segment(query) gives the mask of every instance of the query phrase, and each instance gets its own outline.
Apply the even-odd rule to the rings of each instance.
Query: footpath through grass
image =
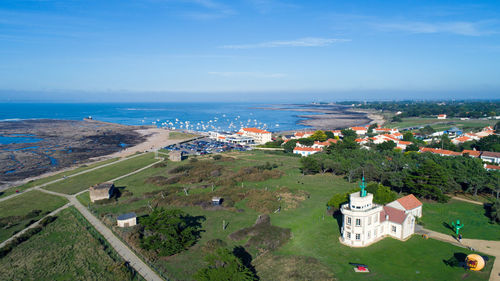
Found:
[[[458,219],[465,225],[460,231],[463,237],[463,238],[493,240],[500,240],[500,224],[495,223],[491,223],[490,219],[486,216],[486,211],[483,206],[452,199],[447,203],[443,204],[439,203],[424,203],[423,210],[423,215],[422,219],[424,223],[424,227],[436,231],[447,234],[454,235],[455,233],[452,228],[451,224]]]
[[[4,241],[16,233],[25,228],[32,223],[37,221],[47,214],[67,203],[66,199],[61,197],[47,194],[39,191],[33,190],[8,200],[0,202],[0,241]]]
[[[0,192],[0,198],[6,196],[13,194],[18,190],[21,191],[25,190],[29,188],[49,182],[58,179],[81,172],[87,170],[113,162],[118,160],[120,158],[114,158],[102,161],[88,165],[82,165],[72,170],[68,171],[61,172],[51,176],[46,177],[31,181],[23,185],[15,187],[10,188]]]
[[[66,194],[73,194],[86,189],[93,185],[111,180],[122,175],[132,172],[156,161],[154,158],[153,153],[146,153],[146,154],[130,159],[87,173],[66,179],[62,181],[44,187],[45,189]]]
[[[141,276],[132,274],[124,264],[124,260],[107,244],[102,236],[95,231],[73,206],[60,212],[55,221],[45,227],[42,231],[16,247],[6,256],[0,259],[0,280],[143,280]]]

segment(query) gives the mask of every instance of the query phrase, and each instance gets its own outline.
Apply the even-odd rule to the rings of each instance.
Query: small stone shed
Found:
[[[184,155],[183,151],[173,151],[169,152],[169,160],[172,161],[182,161],[184,159]]]
[[[220,197],[213,197],[212,200],[212,205],[214,206],[218,206],[222,204],[223,199]]]
[[[110,182],[104,182],[106,183],[101,183],[93,186],[89,188],[90,194],[90,198],[91,202],[94,202],[98,200],[110,199],[114,191],[114,183]]]
[[[123,214],[117,217],[117,223],[118,227],[128,227],[135,226],[137,223],[137,217],[135,213],[134,212],[130,212],[130,213]]]

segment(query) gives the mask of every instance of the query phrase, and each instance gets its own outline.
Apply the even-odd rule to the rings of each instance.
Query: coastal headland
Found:
[[[356,110],[349,106],[334,104],[295,104],[291,105],[287,105],[271,107],[262,107],[263,109],[274,110],[278,110],[315,113],[313,114],[296,115],[302,119],[298,123],[315,129],[322,130],[342,129],[343,128],[355,126],[362,126],[375,123],[382,125],[385,121],[382,116],[369,111]]]

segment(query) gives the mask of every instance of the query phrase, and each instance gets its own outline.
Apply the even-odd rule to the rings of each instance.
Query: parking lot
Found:
[[[233,150],[242,151],[251,150],[251,147],[247,146],[243,146],[238,144],[234,144],[216,141],[208,138],[200,139],[179,144],[171,145],[164,148],[167,150],[174,151],[182,151],[186,154],[191,155],[202,155],[215,153],[219,153]]]

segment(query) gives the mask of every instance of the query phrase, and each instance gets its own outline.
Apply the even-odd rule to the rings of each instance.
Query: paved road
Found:
[[[14,235],[0,244],[0,248],[4,246],[9,242],[19,236],[26,232],[26,231],[39,225],[40,221],[45,218],[49,216],[53,216],[62,210],[72,205],[71,203],[68,203],[63,206],[53,211],[41,219],[19,232]]]
[[[0,202],[7,200],[20,195],[28,191],[38,188],[44,187],[51,184],[64,180],[67,178],[69,178],[84,174],[92,171],[112,165],[116,164],[120,162],[135,158],[143,154],[136,154],[138,155],[134,155],[127,158],[123,158],[113,162],[105,164],[86,170],[70,175],[49,182],[36,186],[29,188],[19,193],[15,193],[11,195],[1,198],[0,197]]]
[[[99,231],[124,260],[128,262],[144,279],[150,281],[163,280],[160,276],[153,271],[150,267],[139,258],[137,256],[134,252],[112,233],[112,231],[106,227],[103,223],[92,214],[74,197],[72,197],[71,202],[84,217]]]
[[[468,248],[466,247],[472,248],[476,251],[491,255],[496,257],[493,266],[490,276],[489,281],[500,281],[500,241],[496,241],[473,239],[463,239],[459,243],[454,237],[442,233],[419,227],[416,232],[429,235],[429,237],[435,239],[450,243],[458,246]]]

